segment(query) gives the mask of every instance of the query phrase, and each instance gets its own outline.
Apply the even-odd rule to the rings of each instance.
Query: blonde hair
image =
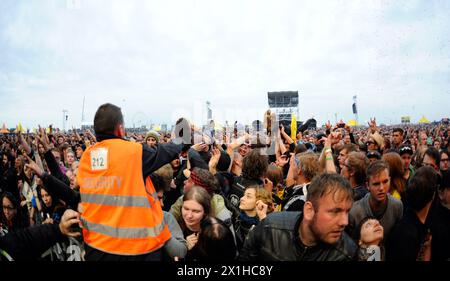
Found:
[[[274,211],[274,206],[272,197],[272,193],[268,191],[263,187],[258,185],[250,185],[250,186],[246,188],[248,189],[252,188],[255,189],[255,193],[256,201],[260,200],[264,203],[268,205],[267,213],[270,213]]]
[[[299,159],[299,167],[301,170],[303,175],[307,180],[312,181],[314,177],[320,173],[321,172],[321,168],[318,160],[319,158],[317,154],[308,151],[308,152],[301,153],[296,155],[297,159]]]

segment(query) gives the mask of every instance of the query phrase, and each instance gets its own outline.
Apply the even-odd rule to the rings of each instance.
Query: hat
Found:
[[[154,131],[149,131],[146,136],[145,139],[145,143],[149,137],[151,137],[155,138],[157,143],[159,143],[160,139],[160,136],[158,132]]]
[[[410,146],[406,145],[402,145],[404,146],[401,146],[399,150],[399,154],[402,155],[406,153],[411,154],[409,155],[413,155],[413,150]]]
[[[231,158],[230,157],[226,152],[222,151],[220,155],[219,162],[218,160],[217,169],[219,171],[227,171],[229,167],[231,162]]]
[[[382,148],[384,145],[384,140],[382,136],[377,132],[374,132],[376,133],[370,135],[371,138],[375,141],[379,148]]]
[[[212,185],[208,183],[194,170],[192,170],[190,174],[190,178],[191,180],[194,184],[203,188],[211,195],[214,193],[214,186],[210,186]],[[214,177],[213,175],[210,176]]]
[[[317,135],[316,134],[316,139],[319,140],[320,140],[324,137],[326,137],[326,134],[320,133]]]
[[[369,150],[371,151],[368,151],[366,155],[368,159],[369,158],[372,158],[381,159],[381,155],[378,151],[374,150]]]

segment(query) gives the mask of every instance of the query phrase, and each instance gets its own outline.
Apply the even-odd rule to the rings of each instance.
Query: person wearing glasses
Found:
[[[434,147],[429,147],[425,152],[422,162],[422,166],[429,166],[431,167],[438,172],[439,172],[440,166],[440,155],[438,150]]]
[[[450,154],[448,150],[441,150],[440,155],[440,169],[441,173],[449,171],[449,164],[450,162],[449,158]]]
[[[384,149],[384,145],[385,146],[383,137],[377,132],[373,134],[371,134],[366,143],[366,145],[367,151],[371,151],[375,150],[381,153]]]
[[[9,232],[28,227],[29,225],[29,221],[27,218],[27,214],[23,214],[23,209],[19,205],[18,201],[12,193],[8,192],[4,192],[1,196],[0,204],[2,208],[0,215],[0,236]]]

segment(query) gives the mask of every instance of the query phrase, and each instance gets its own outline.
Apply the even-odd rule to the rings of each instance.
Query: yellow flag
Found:
[[[24,133],[24,129],[21,123],[19,122],[18,126],[17,127],[17,132],[21,131],[19,132]]]
[[[161,126],[157,124],[155,125],[153,125],[152,130],[157,131],[157,132],[161,131]]]
[[[291,123],[291,137],[294,142],[296,142],[297,128],[297,123],[295,115],[292,112]]]

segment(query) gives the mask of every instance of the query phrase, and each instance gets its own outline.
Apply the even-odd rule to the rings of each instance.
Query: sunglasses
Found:
[[[408,147],[404,147],[400,149],[400,152],[412,152],[412,148]]]

